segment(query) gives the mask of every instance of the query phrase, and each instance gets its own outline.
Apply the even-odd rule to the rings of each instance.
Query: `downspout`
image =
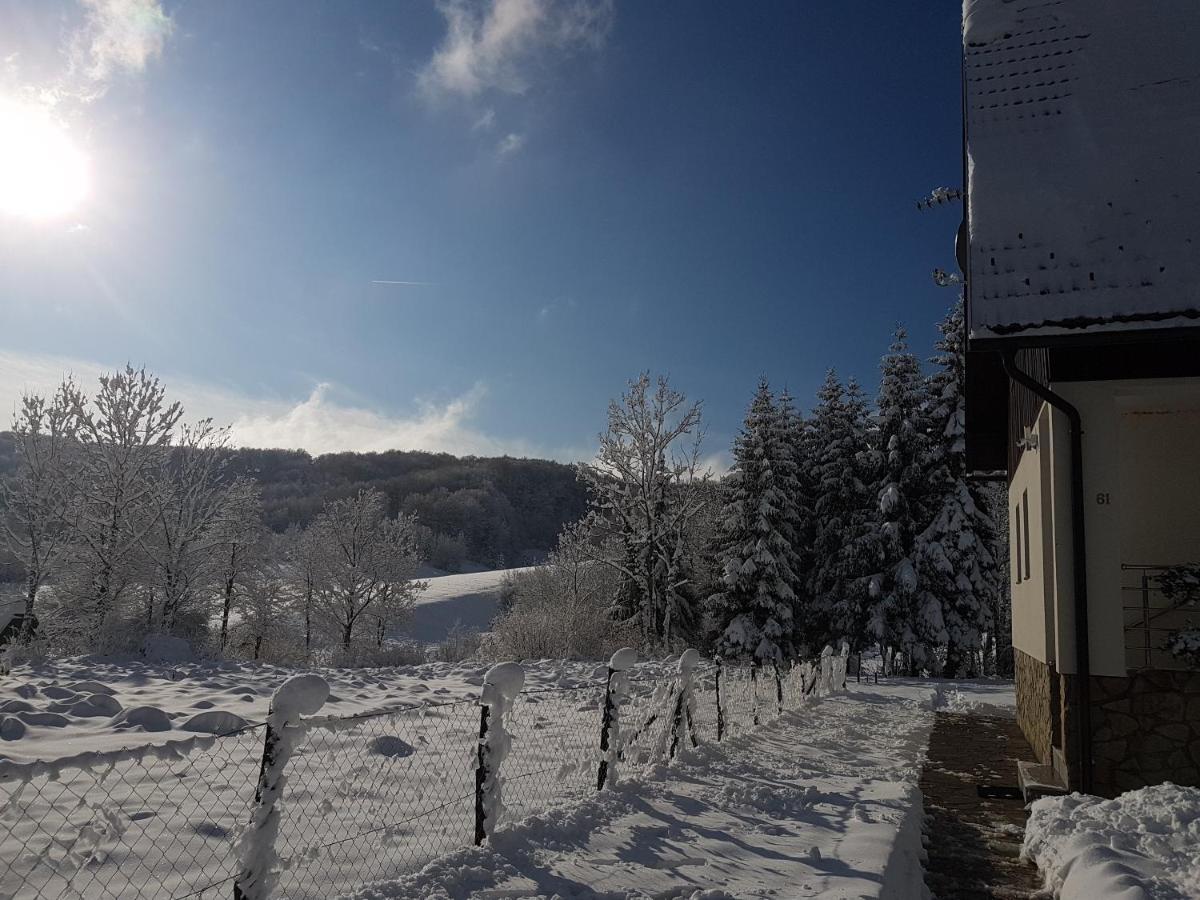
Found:
[[[1009,378],[1027,389],[1066,416],[1070,427],[1071,505],[1076,657],[1079,701],[1077,739],[1077,750],[1080,763],[1080,788],[1083,793],[1091,793],[1093,787],[1090,694],[1090,654],[1088,612],[1083,482],[1082,423],[1078,409],[1064,398],[1038,382],[1017,366],[1015,349],[1002,352],[1003,367]]]

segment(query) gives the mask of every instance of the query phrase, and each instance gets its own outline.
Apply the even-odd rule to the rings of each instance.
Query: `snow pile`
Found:
[[[938,684],[932,700],[932,709],[954,713],[1006,717],[1011,718],[1015,716],[1015,695],[1012,682],[990,682],[984,681],[962,684],[957,683],[945,684]]]
[[[1023,855],[1036,862],[1046,878],[1046,885],[1065,900],[1183,900],[1200,896],[1200,789],[1181,787],[1168,783],[1129,792],[1111,800],[1077,794],[1039,799],[1033,804],[1025,835]]]

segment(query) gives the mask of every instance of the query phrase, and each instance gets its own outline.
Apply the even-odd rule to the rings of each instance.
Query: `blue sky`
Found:
[[[669,373],[674,385],[706,404],[710,454],[726,448],[760,373],[808,402],[830,365],[872,387],[893,324],[904,321],[924,355],[951,295],[928,277],[935,265],[950,268],[958,209],[917,213],[913,202],[934,187],[959,183],[959,4],[618,2],[559,0],[270,2],[135,0],[0,1],[0,98],[38,107],[86,161],[87,193],[66,212],[0,211],[0,404],[73,370],[83,377],[130,360],[158,372],[191,411],[234,423],[239,442],[303,446],[311,450],[409,448],[576,457],[590,454],[609,399],[642,368]]]

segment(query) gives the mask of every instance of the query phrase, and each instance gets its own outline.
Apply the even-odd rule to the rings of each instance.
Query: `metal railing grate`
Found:
[[[1129,669],[1189,670],[1191,666],[1167,649],[1165,644],[1172,635],[1185,628],[1200,626],[1200,609],[1187,596],[1171,598],[1163,589],[1162,578],[1177,566],[1123,563],[1121,588],[1125,639],[1126,664]]]

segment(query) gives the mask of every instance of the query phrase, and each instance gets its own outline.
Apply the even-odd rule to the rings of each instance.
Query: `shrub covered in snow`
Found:
[[[580,543],[585,539],[578,531],[570,530],[563,534],[558,548],[541,567],[512,572],[506,578],[507,609],[501,613],[479,651],[480,655],[492,659],[527,659],[540,658],[599,659],[638,639],[634,629],[620,626],[610,616],[609,603],[618,590],[619,578],[613,569],[591,559]]]

